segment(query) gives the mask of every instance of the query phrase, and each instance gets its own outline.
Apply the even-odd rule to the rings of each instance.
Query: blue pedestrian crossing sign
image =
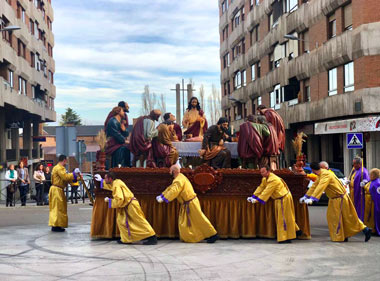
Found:
[[[363,147],[363,133],[348,133],[347,136],[347,148],[350,149],[362,149]]]

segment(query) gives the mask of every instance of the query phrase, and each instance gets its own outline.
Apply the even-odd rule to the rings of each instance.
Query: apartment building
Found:
[[[42,123],[55,121],[54,101],[56,94],[54,83],[55,62],[53,58],[54,36],[52,30],[54,17],[51,0],[0,0],[0,28],[1,32],[0,49],[0,162],[3,167],[10,164],[26,158],[30,164],[40,161],[42,157],[39,142],[42,129]],[[18,30],[12,30],[10,26],[17,27]]]
[[[256,108],[261,104],[276,109],[285,121],[287,136],[286,159],[289,164],[294,157],[290,142],[298,131],[304,131],[309,137],[304,149],[309,161],[325,160],[349,174],[353,156],[363,154],[367,168],[380,167],[380,40],[380,6],[378,0],[219,0],[220,14],[220,42],[222,107],[223,113],[237,130],[247,115],[256,113]],[[364,132],[364,150],[347,150],[347,134],[351,132]]]

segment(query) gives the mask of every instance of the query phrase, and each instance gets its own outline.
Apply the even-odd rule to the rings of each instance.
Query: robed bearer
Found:
[[[105,175],[104,181],[99,174],[95,175],[95,180],[100,181],[100,187],[112,191],[112,198],[107,197],[104,199],[109,208],[115,208],[117,211],[117,216],[116,220],[120,233],[121,239],[117,242],[122,244],[127,243],[131,243],[144,240],[143,245],[153,245],[157,244],[157,238],[153,229],[146,219],[144,214],[137,200],[134,195],[125,184],[124,182],[119,179],[118,180],[113,172],[110,172]]]
[[[380,178],[379,180],[380,174],[380,170],[375,168],[375,169],[370,170],[369,177],[370,175],[370,181],[364,186],[365,196],[365,206],[364,223],[373,230],[371,231],[377,235],[380,235]]]
[[[76,182],[80,176],[80,171],[78,167],[74,169],[73,173],[67,173],[65,166],[67,163],[67,157],[64,155],[60,155],[58,159],[58,164],[54,167],[52,171],[51,178],[52,184],[49,191],[49,224],[54,232],[63,232],[68,227],[67,204],[67,200],[64,191],[68,184],[72,182]]]
[[[317,179],[305,195],[300,199],[300,203],[311,204],[319,200],[324,191],[329,199],[327,211],[327,219],[331,241],[338,242],[348,241],[348,238],[362,231],[365,235],[365,243],[371,238],[371,230],[363,224],[363,223],[358,217],[355,208],[344,187],[340,180],[337,178],[335,174],[325,169],[321,169],[319,163],[311,163],[310,166],[314,174],[317,175]]]
[[[368,170],[364,167],[362,162],[362,158],[356,156],[353,160],[353,168],[351,172],[349,177],[350,195],[351,199],[353,202],[357,213],[359,218],[364,222],[365,203],[364,192],[363,188],[368,182],[370,180]]]
[[[156,200],[160,203],[164,202],[168,203],[176,198],[181,205],[180,210],[178,224],[180,237],[181,241],[194,243],[207,239],[207,243],[214,243],[218,238],[217,232],[208,219],[203,213],[196,193],[194,191],[192,185],[185,175],[181,174],[179,165],[174,165],[170,167],[170,173],[173,178],[172,184],[168,187],[165,190],[162,194],[156,197]]]
[[[275,214],[277,229],[277,241],[280,243],[290,243],[292,239],[294,239],[302,234],[295,221],[295,215],[293,199],[288,187],[284,181],[284,180],[272,173],[269,166],[265,166],[260,169],[260,172],[263,178],[260,186],[256,190],[252,196],[247,198],[247,201],[254,204],[258,202],[264,205],[271,197],[275,203]]]

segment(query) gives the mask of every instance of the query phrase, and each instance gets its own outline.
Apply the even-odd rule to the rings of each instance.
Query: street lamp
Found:
[[[294,35],[290,34],[285,34],[287,35],[284,35],[285,40],[286,39],[300,41],[311,43],[311,41],[301,39]],[[318,42],[315,42],[316,46],[315,44],[316,48],[318,48]]]
[[[7,26],[2,29],[0,29],[0,32],[4,31],[8,31],[8,32],[12,31],[19,30],[22,28],[18,26]]]

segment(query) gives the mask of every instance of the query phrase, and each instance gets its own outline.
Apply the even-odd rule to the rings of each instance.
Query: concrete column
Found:
[[[37,121],[33,121],[33,135],[34,137],[38,137],[39,135],[39,122]],[[33,149],[37,151],[37,158],[40,158],[40,149],[39,144],[41,143],[37,142],[33,142]]]
[[[322,157],[321,161],[324,161],[331,162],[333,154],[332,153],[332,145],[331,136],[329,135],[322,135],[321,138],[321,157]]]
[[[289,168],[287,167],[291,166],[291,160],[295,160],[295,153],[292,147],[292,145],[291,141],[293,137],[293,130],[289,129],[290,130],[286,130],[286,139],[285,146],[284,157],[287,165],[288,166],[283,168]]]
[[[371,132],[370,134],[370,138],[369,142],[366,143],[366,168],[370,170],[370,169],[380,167],[380,132]]]
[[[20,159],[20,147],[19,142],[20,144],[19,133],[19,129],[17,128],[12,128],[11,131],[11,139],[12,149],[16,150],[15,151],[16,159],[14,160],[19,161]]]
[[[6,162],[6,139],[7,135],[5,127],[5,109],[0,109],[0,161],[2,164]]]
[[[32,143],[31,124],[31,120],[26,120],[24,121],[23,134],[23,148],[24,150],[28,150],[28,159],[31,160],[32,158]]]

